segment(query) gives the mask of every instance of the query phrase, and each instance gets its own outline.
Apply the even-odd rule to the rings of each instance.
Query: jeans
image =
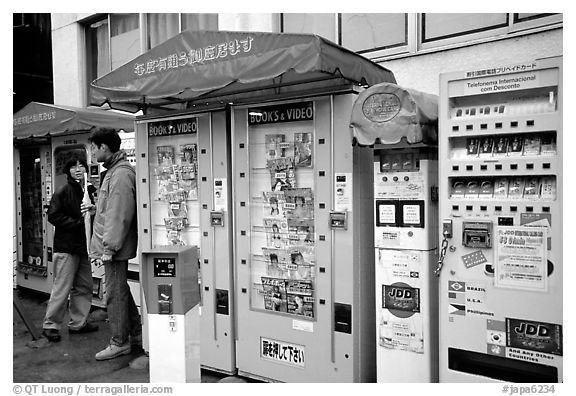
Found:
[[[128,340],[129,335],[134,336],[140,335],[142,331],[139,313],[128,285],[127,279],[128,261],[112,261],[110,262],[105,262],[105,281],[107,308],[108,318],[111,331],[111,335],[110,344],[120,346],[125,344]]]
[[[70,316],[68,327],[74,330],[78,330],[85,325],[89,314],[92,300],[92,275],[91,266],[87,255],[82,255],[56,252],[53,257],[54,265],[54,281],[43,324],[43,329],[53,329],[60,330],[67,308],[68,298],[70,296],[69,312]]]

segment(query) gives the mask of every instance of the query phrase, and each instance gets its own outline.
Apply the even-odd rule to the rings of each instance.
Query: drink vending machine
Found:
[[[373,180],[374,190],[372,206],[374,211],[375,285],[375,311],[377,374],[377,382],[438,382],[438,323],[437,280],[433,273],[436,266],[438,251],[437,247],[438,183],[437,139],[438,97],[388,83],[381,83],[371,87],[361,93],[355,103],[352,113],[351,123],[359,143],[374,146]]]
[[[529,62],[442,74],[440,80],[440,218],[442,222],[442,246],[438,269],[440,277],[440,382],[563,382],[563,370],[562,156],[562,105],[563,101],[562,58],[556,57]]]
[[[371,172],[372,162],[369,148],[353,147],[348,116],[356,94],[343,94],[262,104],[234,106],[232,114],[233,140],[235,266],[237,290],[237,365],[239,373],[251,377],[284,382],[373,382],[375,378],[375,331],[372,324],[374,279],[373,258],[370,202],[372,194]]]
[[[142,116],[137,118],[136,149],[137,154],[139,247],[142,251],[173,246],[198,246],[198,262],[187,262],[182,265],[199,266],[200,298],[201,364],[206,368],[231,374],[235,372],[233,309],[233,282],[230,216],[229,135],[226,131],[226,113],[224,109],[209,112],[163,116]]]

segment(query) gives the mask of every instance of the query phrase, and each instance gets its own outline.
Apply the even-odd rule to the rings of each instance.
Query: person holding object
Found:
[[[61,340],[60,329],[66,312],[69,296],[69,334],[86,333],[98,330],[98,326],[87,321],[92,301],[92,274],[91,267],[88,257],[84,219],[81,208],[84,194],[83,189],[86,188],[90,203],[93,204],[95,187],[85,182],[85,175],[88,167],[84,159],[72,158],[65,163],[64,172],[67,177],[67,183],[54,194],[50,202],[48,212],[48,221],[55,226],[53,259],[54,265],[54,281],[43,324],[43,336],[53,343]]]
[[[107,309],[111,332],[109,344],[106,348],[95,355],[96,360],[111,359],[131,353],[131,345],[141,344],[142,330],[140,316],[127,282],[128,260],[136,256],[137,246],[136,187],[135,170],[126,158],[126,153],[120,149],[121,140],[116,130],[108,128],[97,128],[91,134],[89,138],[94,156],[106,169],[99,191],[90,249],[90,254],[92,258],[101,260],[105,269]],[[94,209],[82,206],[85,211]]]

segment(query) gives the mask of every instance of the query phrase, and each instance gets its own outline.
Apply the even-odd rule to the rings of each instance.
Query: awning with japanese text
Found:
[[[88,131],[94,127],[108,127],[129,132],[134,131],[134,122],[135,118],[133,115],[120,113],[111,110],[84,108],[47,104],[35,102],[31,102],[13,115],[13,137],[16,139],[22,139],[34,137],[53,136],[76,132],[77,131]]]
[[[216,31],[185,31],[92,82],[91,103],[99,106],[107,102],[112,107],[135,112],[139,109],[199,99],[238,95],[248,92],[271,90],[276,94],[287,89],[301,89],[305,86],[312,87],[319,82],[340,79],[363,86],[386,82],[396,82],[393,73],[381,66],[355,53],[316,35],[304,34]]]

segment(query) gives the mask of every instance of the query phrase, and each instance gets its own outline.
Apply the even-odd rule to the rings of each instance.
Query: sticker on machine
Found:
[[[352,173],[336,173],[335,176],[335,186],[334,184],[335,192],[335,211],[352,211]]]
[[[420,288],[414,288],[402,282],[397,282],[390,285],[382,285],[382,308],[386,308],[395,316],[401,318],[406,318],[420,312]]]
[[[538,227],[525,227],[501,227],[497,228],[496,251],[496,261],[494,285],[501,288],[519,289],[535,291],[547,291],[548,287],[547,282],[547,229]]]
[[[305,347],[297,344],[288,343],[281,341],[260,337],[260,355],[261,359],[269,360],[280,363],[286,364],[294,367],[305,368]]]
[[[450,315],[467,316],[485,316],[492,317],[495,315],[493,311],[489,310],[487,304],[487,288],[484,282],[480,281],[465,282],[459,281],[448,281],[448,311]]]
[[[544,353],[562,356],[563,352],[562,325],[523,319],[506,318],[507,347],[533,351],[539,353]]]

